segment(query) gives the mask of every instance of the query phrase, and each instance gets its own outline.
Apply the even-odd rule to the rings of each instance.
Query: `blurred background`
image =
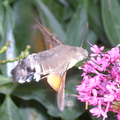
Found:
[[[105,46],[105,50],[111,49],[120,43],[120,4],[119,0],[57,0],[0,0],[0,50],[9,39],[10,45],[6,51],[0,55],[0,60],[6,60],[17,57],[21,51],[25,50],[27,44],[31,46],[30,53],[34,53],[42,51],[46,49],[46,42],[44,38],[38,29],[33,18],[34,16],[44,26],[56,36],[63,42],[68,45],[75,46],[79,46],[81,45],[86,24],[88,23],[89,25],[84,41],[83,48],[87,50],[90,54],[90,46],[87,41],[88,41],[92,44],[96,44],[99,46]],[[68,71],[66,83],[66,95],[65,110],[62,112],[59,111],[56,102],[56,92],[47,84],[46,80],[42,80],[38,83],[33,81],[30,83],[26,83],[21,85],[17,83],[13,83],[10,72],[15,66],[13,61],[12,63],[2,64],[0,66],[0,120],[63,120],[96,120],[97,118],[91,116],[88,111],[91,106],[85,111],[85,104],[80,102],[76,98],[72,96],[68,98],[68,95],[73,94],[77,94],[76,89],[76,85],[79,84],[82,79],[80,75],[83,72],[78,69],[78,66],[82,66],[83,62],[78,63],[76,66]],[[115,116],[111,114],[108,120]]]

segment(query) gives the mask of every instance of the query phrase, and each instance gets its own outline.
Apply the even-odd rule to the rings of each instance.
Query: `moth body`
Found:
[[[57,101],[58,107],[60,111],[63,111],[65,106],[65,84],[66,74],[67,70],[73,67],[77,62],[81,61],[87,57],[88,56],[88,52],[84,49],[80,47],[75,47],[67,45],[66,45],[51,33],[35,19],[37,25],[39,29],[48,42],[50,46],[52,49],[41,52],[34,54],[29,55],[25,58],[19,61],[17,65],[11,72],[13,76],[13,82],[18,82],[20,83],[29,82],[34,79],[37,82],[45,77],[47,77],[47,81],[52,88],[58,93],[57,96]]]
[[[13,81],[16,82],[24,83],[25,82],[29,82],[33,79],[38,82],[40,80],[41,76],[50,74],[51,73],[64,72],[71,68],[78,62],[82,60],[86,57],[88,56],[88,54],[86,50],[80,47],[74,47],[67,45],[60,45],[52,49],[41,52],[40,52],[37,54],[33,54],[29,55],[25,58],[20,61],[19,62],[17,66],[12,70],[13,77]],[[67,65],[66,63],[68,63],[68,67]],[[67,66],[67,70],[66,68]]]

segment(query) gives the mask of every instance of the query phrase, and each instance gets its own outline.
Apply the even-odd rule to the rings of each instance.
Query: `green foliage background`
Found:
[[[0,0],[0,49],[9,39],[10,43],[10,47],[4,53],[0,55],[0,60],[4,60],[14,58],[19,55],[21,51],[23,51],[28,44],[32,46],[31,53],[40,51],[45,49],[43,40],[40,33],[37,28],[34,21],[33,16],[39,20],[43,25],[60,39],[66,44],[74,46],[80,46],[82,41],[83,35],[87,21],[89,24],[89,28],[88,28],[83,47],[89,51],[90,45],[86,42],[88,41],[93,44],[102,45],[106,46],[106,50],[119,44],[120,42],[120,6],[118,0]],[[62,112],[59,111],[56,104],[56,93],[49,86],[45,80],[43,80],[38,83],[33,82],[27,83],[21,85],[17,83],[13,83],[10,72],[13,67],[15,66],[14,63],[8,63],[6,64],[0,65],[0,120],[52,120],[56,119],[71,120],[83,119],[90,120],[96,120],[96,118],[91,116],[87,111],[85,113],[84,103],[81,103],[74,97],[67,98],[69,94],[77,94],[76,90],[76,85],[80,83],[70,81],[72,80],[81,81],[80,75],[81,75],[80,71],[76,67],[68,71],[66,83],[66,106],[64,111]],[[114,114],[107,119],[114,119]]]

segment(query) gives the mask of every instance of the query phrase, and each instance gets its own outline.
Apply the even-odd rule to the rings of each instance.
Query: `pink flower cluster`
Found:
[[[95,107],[90,110],[90,112],[91,112],[93,116],[97,116],[98,117],[103,116],[103,120],[108,117],[107,114],[108,111],[112,111],[118,114],[117,115],[118,120],[120,120],[120,52],[119,45],[104,53],[101,52],[105,49],[104,48],[103,46],[99,48],[98,47],[97,45],[92,45],[91,50],[93,53],[90,54],[90,60],[89,60],[82,66],[83,72],[83,74],[81,75],[83,78],[81,85],[77,85],[76,88],[77,86],[76,90],[77,90],[79,95],[77,96],[80,101],[84,102],[88,102],[89,105],[93,105]]]

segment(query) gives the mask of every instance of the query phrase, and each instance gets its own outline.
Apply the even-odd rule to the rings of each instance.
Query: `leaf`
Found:
[[[85,49],[89,52],[92,52],[90,51],[90,47],[91,47],[87,41],[88,41],[92,44],[96,44],[98,40],[98,37],[96,33],[89,27],[87,31],[87,33],[85,37],[85,41],[86,39],[85,43],[87,44],[83,44],[83,48],[87,48]]]
[[[88,8],[88,17],[89,25],[96,31],[98,36],[99,36],[101,41],[107,45],[111,46],[110,45],[110,44],[107,37],[105,33],[105,31],[103,27],[102,19],[101,15],[100,6],[97,6],[99,5],[92,2],[94,1],[89,1]]]
[[[110,42],[112,45],[113,46],[115,46],[119,44],[120,42],[120,17],[119,15],[120,11],[120,7],[118,1],[116,0],[112,1],[114,0],[105,1],[107,0],[101,0],[101,1],[102,17],[105,31],[107,36],[108,37]]]
[[[12,17],[13,13],[11,7],[10,8],[9,3],[6,7],[6,13],[5,22],[5,26],[3,38],[0,45],[0,48],[2,48],[8,40],[10,41],[10,45],[4,53],[0,55],[0,60],[6,60],[15,58],[16,56],[15,41],[13,33],[14,26],[13,15]],[[1,68],[1,70],[4,76],[9,76],[10,78],[11,74],[11,69],[13,69],[14,65],[14,63],[12,62],[10,63],[4,64],[0,66]]]
[[[0,93],[7,95],[7,94],[11,94],[18,85],[18,83],[13,83],[15,84],[9,84],[1,85],[0,88]]]
[[[7,95],[1,107],[0,118],[0,120],[21,120],[18,108],[16,106],[11,99],[9,95]]]
[[[59,2],[65,6],[68,6],[69,2],[68,0],[59,0]]]
[[[72,16],[74,11],[73,10],[71,7],[72,6],[66,6],[64,9],[63,21],[66,21],[70,19],[71,19]],[[66,22],[64,22],[64,24],[62,25],[67,26]]]
[[[24,120],[30,120],[34,119],[35,120],[48,120],[49,117],[47,113],[46,114],[46,109],[36,101],[35,100],[27,101],[20,100],[19,103],[20,103],[19,107],[20,105],[19,109],[21,118]]]
[[[42,0],[42,1],[49,9],[55,17],[60,23],[61,24],[63,25],[64,24],[63,28],[66,24],[64,23],[65,21],[66,20],[67,20],[72,16],[73,12],[73,10],[67,1],[65,0],[64,1],[62,0],[57,1],[53,0]]]
[[[36,8],[37,6],[38,13],[39,11],[40,18],[41,20],[43,25],[48,24],[46,25],[51,27],[50,28],[53,32],[55,35],[56,36],[60,39],[65,43],[66,43],[67,38],[65,33],[62,27],[54,16],[48,8],[39,0],[34,0],[35,2],[34,1]]]
[[[75,9],[79,4],[80,6],[81,1],[77,0],[69,0],[69,2]]]
[[[73,13],[73,17],[71,19],[70,23],[68,24],[67,31],[67,37],[68,35],[67,43],[70,45],[76,46],[80,46],[80,43],[82,43],[82,40],[86,24],[87,24],[87,13],[85,5],[81,5],[83,6],[78,6],[78,7],[74,14]]]
[[[61,23],[63,19],[64,9],[64,5],[61,5],[58,1],[52,0],[41,0],[44,4],[45,5],[47,6],[52,13],[60,23]],[[53,6],[54,6],[54,7],[53,8]]]
[[[13,6],[13,10],[15,19],[15,27],[14,31],[16,46],[18,50],[19,53],[25,49],[26,45],[32,45],[32,48],[33,48],[34,45],[35,47],[34,42],[36,42],[32,40],[34,40],[34,32],[35,34],[34,30],[35,31],[34,27],[35,23],[34,23],[32,15],[36,13],[33,13],[33,10],[31,6],[32,6],[31,0],[19,0],[15,2]],[[39,43],[40,42],[36,43],[39,44]],[[32,50],[31,48],[31,52]]]
[[[0,0],[0,36],[3,37],[3,33],[4,23],[5,12],[2,2],[2,0]],[[1,38],[0,40],[1,42]]]
[[[5,84],[13,82],[12,81],[12,79],[4,76],[2,75],[0,75],[0,85],[4,85]]]
[[[25,100],[29,100],[33,99],[36,100],[46,107],[47,109],[54,112],[54,116],[56,116],[57,117],[59,113],[59,111],[56,104],[56,96],[55,91],[52,90],[49,85],[47,85],[48,87],[49,88],[45,87],[45,81],[40,81],[39,83],[33,82],[32,83],[19,85],[12,94],[16,96]]]

